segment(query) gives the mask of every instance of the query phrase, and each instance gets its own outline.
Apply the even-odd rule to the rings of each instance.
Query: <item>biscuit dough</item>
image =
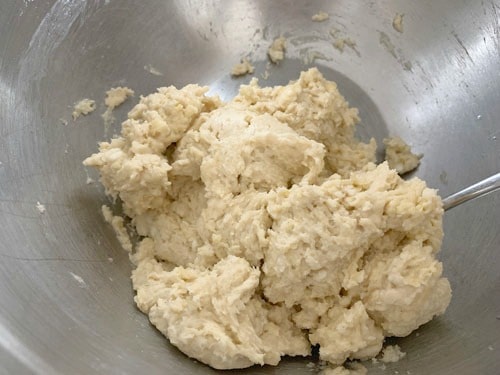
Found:
[[[257,364],[276,365],[282,356],[307,356],[312,344],[320,346],[320,358],[340,366],[346,359],[366,359],[379,354],[385,336],[404,336],[446,310],[451,298],[450,284],[442,276],[442,265],[435,257],[441,245],[443,208],[439,196],[419,179],[403,180],[385,163],[375,166],[375,140],[363,144],[354,138],[354,127],[359,120],[356,108],[351,108],[338,91],[335,83],[325,80],[318,70],[314,68],[301,74],[299,79],[285,86],[260,88],[256,79],[241,87],[238,96],[224,104],[215,96],[207,96],[208,87],[189,85],[181,89],[167,86],[144,98],[131,110],[119,137],[100,143],[99,152],[86,159],[83,164],[99,169],[102,183],[111,197],[121,199],[123,208],[141,239],[130,257],[136,267],[131,276],[138,306],[171,342],[188,355],[218,369],[241,368]]]
[[[320,11],[312,16],[312,21],[318,22],[322,22],[329,19],[329,14],[323,11]]]
[[[420,163],[420,159],[424,156],[421,154],[416,154],[412,153],[410,146],[405,143],[401,138],[397,137],[391,137],[383,140],[384,144],[386,147],[385,154],[385,158],[388,163],[390,168],[394,169],[400,174],[404,174],[413,170],[417,168]]]
[[[96,106],[95,101],[87,98],[85,98],[76,103],[74,106],[72,114],[73,120],[77,120],[80,116],[84,115],[84,116],[89,114],[93,112],[96,108]]]
[[[280,38],[276,38],[268,49],[267,53],[271,62],[276,64],[280,62],[280,61],[284,59],[284,54],[286,47],[286,39],[283,37],[278,37]]]
[[[112,110],[121,105],[128,98],[134,95],[134,91],[127,87],[116,87],[112,88],[106,92],[105,104],[108,109]]]
[[[247,58],[243,58],[240,63],[234,65],[231,71],[231,75],[234,76],[240,76],[253,73],[254,71],[254,66],[249,62]]]
[[[350,363],[348,367],[340,366],[333,368],[327,368],[321,371],[319,375],[367,375],[368,372],[366,367],[359,363]]]
[[[106,92],[105,103],[107,108],[105,112],[101,115],[104,121],[106,127],[109,127],[113,123],[115,119],[112,113],[114,109],[122,104],[130,97],[134,95],[134,91],[127,87],[116,87],[112,88]]]
[[[406,356],[406,353],[401,351],[401,348],[397,345],[388,345],[381,351],[382,355],[380,359],[381,362],[388,363],[398,362],[398,361]]]
[[[403,20],[404,14],[397,13],[394,18],[392,24],[394,29],[400,33],[403,33],[404,29],[403,28]]]

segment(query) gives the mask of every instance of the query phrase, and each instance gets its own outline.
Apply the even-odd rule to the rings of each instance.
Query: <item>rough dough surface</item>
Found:
[[[283,37],[278,37],[280,38],[276,38],[268,49],[267,53],[268,53],[269,58],[272,62],[276,64],[283,60],[284,58],[284,54],[286,47],[286,39]]]
[[[367,359],[379,354],[385,336],[403,336],[445,311],[451,297],[449,282],[442,277],[442,265],[435,257],[442,240],[442,205],[439,196],[419,179],[403,180],[386,164],[374,165],[376,142],[360,143],[353,135],[358,116],[338,91],[335,83],[325,80],[317,69],[311,69],[286,86],[260,88],[256,79],[241,87],[238,95],[227,104],[206,95],[208,88],[190,84],[182,89],[164,87],[140,100],[122,126],[121,136],[100,144],[98,152],[85,160],[83,164],[98,168],[107,193],[121,200],[123,208],[142,240],[131,255],[135,268],[132,277],[138,306],[170,341],[188,355],[218,369],[241,368],[257,364],[276,365],[283,355],[304,356],[310,354],[311,344],[320,344],[320,358],[340,366],[346,359]]]
[[[385,158],[388,163],[390,168],[394,169],[400,174],[404,174],[413,170],[417,168],[423,155],[413,154],[409,145],[406,144],[401,138],[397,137],[390,137],[392,138],[387,138],[383,141],[386,148],[385,151]]]

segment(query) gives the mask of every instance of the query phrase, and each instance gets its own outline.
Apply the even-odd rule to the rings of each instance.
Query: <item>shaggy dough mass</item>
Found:
[[[283,355],[304,356],[310,354],[311,345],[320,344],[320,357],[334,364],[341,364],[347,359],[366,359],[379,354],[385,336],[404,336],[446,310],[451,296],[449,282],[441,277],[442,265],[435,257],[442,240],[442,205],[437,193],[416,178],[404,182],[386,163],[374,165],[375,140],[365,144],[354,139],[354,127],[358,120],[357,109],[349,107],[334,83],[324,79],[317,69],[311,69],[285,87],[261,88],[255,79],[240,88],[239,94],[227,104],[206,95],[209,88],[189,85],[181,89],[165,87],[141,99],[122,126],[121,136],[100,144],[100,151],[85,160],[83,164],[98,168],[107,193],[122,200],[124,211],[142,238],[131,258],[136,267],[132,276],[138,306],[170,341],[188,355],[218,369],[241,368],[257,364],[277,364]]]

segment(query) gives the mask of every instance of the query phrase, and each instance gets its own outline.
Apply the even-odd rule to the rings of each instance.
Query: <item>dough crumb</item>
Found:
[[[109,89],[106,93],[105,104],[108,109],[112,110],[124,103],[126,99],[134,95],[134,91],[127,87],[117,87]]]
[[[104,205],[101,208],[102,213],[106,222],[111,225],[115,233],[120,244],[126,251],[130,253],[133,247],[129,236],[124,225],[124,219],[119,216],[114,216],[111,210],[108,206]]]
[[[247,58],[243,58],[240,63],[234,65],[231,71],[231,75],[234,76],[242,76],[248,74],[250,74],[254,72],[254,66],[249,62]]]
[[[268,55],[270,59],[275,65],[284,59],[284,54],[286,47],[286,40],[284,37],[280,37],[275,39],[271,45],[268,50]]]
[[[345,49],[346,46],[350,48],[354,51],[359,55],[359,53],[356,49],[356,42],[351,38],[345,35],[343,35],[342,31],[334,27],[329,31],[330,35],[333,39],[332,46],[340,52],[343,53]]]
[[[62,118],[60,118],[59,121],[61,125],[66,126],[68,125],[68,121],[66,119]]]
[[[46,212],[46,208],[45,205],[41,204],[38,200],[36,203],[36,207],[40,214],[44,214]]]
[[[93,112],[96,108],[95,101],[90,99],[85,98],[81,100],[77,103],[74,106],[72,114],[73,120],[74,120],[78,119],[81,115],[85,116]]]
[[[388,163],[390,168],[395,170],[401,175],[409,172],[417,168],[420,163],[420,159],[424,156],[421,154],[413,154],[409,145],[406,144],[401,138],[397,137],[391,137],[383,140],[384,145],[386,146],[385,153],[385,159]]]
[[[392,363],[397,362],[406,356],[406,353],[401,351],[400,347],[397,345],[390,345],[385,347],[382,351],[382,355],[379,360],[384,363]]]
[[[347,46],[353,49],[356,47],[356,42],[353,40],[347,37],[345,38],[339,37],[335,39],[333,43],[333,46],[342,53],[344,50],[345,46]]]
[[[134,95],[134,91],[127,87],[115,87],[117,88],[112,88],[106,92],[105,104],[107,108],[105,112],[100,116],[103,118],[105,127],[106,129],[115,122],[115,118],[112,112],[113,110],[122,104],[130,97]]]
[[[329,367],[324,369],[320,372],[320,375],[368,375],[368,369],[360,363],[356,362],[352,362],[343,366],[338,366],[334,368]]]
[[[321,11],[312,16],[312,21],[317,22],[321,22],[329,19],[329,14],[323,11]]]
[[[392,24],[394,29],[400,33],[403,33],[403,20],[404,14],[397,13],[394,18]]]

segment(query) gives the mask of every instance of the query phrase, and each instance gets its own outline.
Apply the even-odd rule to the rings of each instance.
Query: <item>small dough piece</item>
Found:
[[[247,58],[243,58],[239,64],[234,65],[231,71],[231,75],[234,76],[242,76],[248,74],[252,74],[254,71],[254,67],[249,61]]]
[[[272,63],[276,64],[283,60],[284,58],[284,54],[286,47],[286,39],[283,37],[280,37],[276,38],[268,49],[267,53]]]
[[[103,216],[106,222],[111,225],[121,246],[129,253],[132,251],[132,243],[126,229],[124,225],[124,219],[119,216],[114,216],[111,210],[108,206],[104,205],[101,208]]]
[[[347,365],[343,366],[339,366],[334,368],[329,367],[324,369],[320,372],[320,375],[368,375],[368,369],[359,362],[352,362]]]
[[[339,37],[335,39],[333,43],[333,46],[342,53],[344,51],[345,47],[346,46],[347,46],[354,49],[356,46],[356,42],[350,38],[346,37],[346,38]]]
[[[134,96],[134,91],[127,87],[115,87],[117,88],[112,88],[106,92],[105,104],[108,109],[112,110],[119,106],[129,97]]]
[[[102,115],[105,125],[105,127],[109,127],[115,120],[114,116],[113,116],[112,112],[115,108],[119,106],[129,97],[134,95],[134,91],[126,87],[115,87],[117,88],[112,88],[106,92],[105,104],[107,107],[106,111]]]
[[[321,22],[329,19],[329,14],[323,11],[321,11],[312,16],[312,21],[319,22]]]
[[[404,14],[397,13],[394,18],[392,24],[394,29],[400,33],[403,33],[404,29],[403,28],[403,22]]]
[[[79,119],[78,118],[82,115],[87,115],[93,112],[96,108],[96,106],[95,101],[87,98],[81,100],[77,103],[74,106],[72,114],[73,120]]]
[[[396,137],[385,138],[383,142],[386,147],[385,153],[386,153],[385,158],[389,164],[389,167],[396,170],[400,175],[407,173],[417,168],[423,155],[421,154],[413,154],[409,145],[406,144],[400,137]]]
[[[349,47],[359,55],[359,53],[356,49],[356,41],[351,38],[343,33],[340,29],[333,27],[329,32],[330,35],[333,39],[332,46],[340,52],[343,53],[345,49],[345,47]]]
[[[406,353],[401,351],[401,348],[397,345],[388,345],[382,350],[382,354],[379,360],[382,362],[387,363],[393,363],[398,362],[398,361],[406,356]]]

